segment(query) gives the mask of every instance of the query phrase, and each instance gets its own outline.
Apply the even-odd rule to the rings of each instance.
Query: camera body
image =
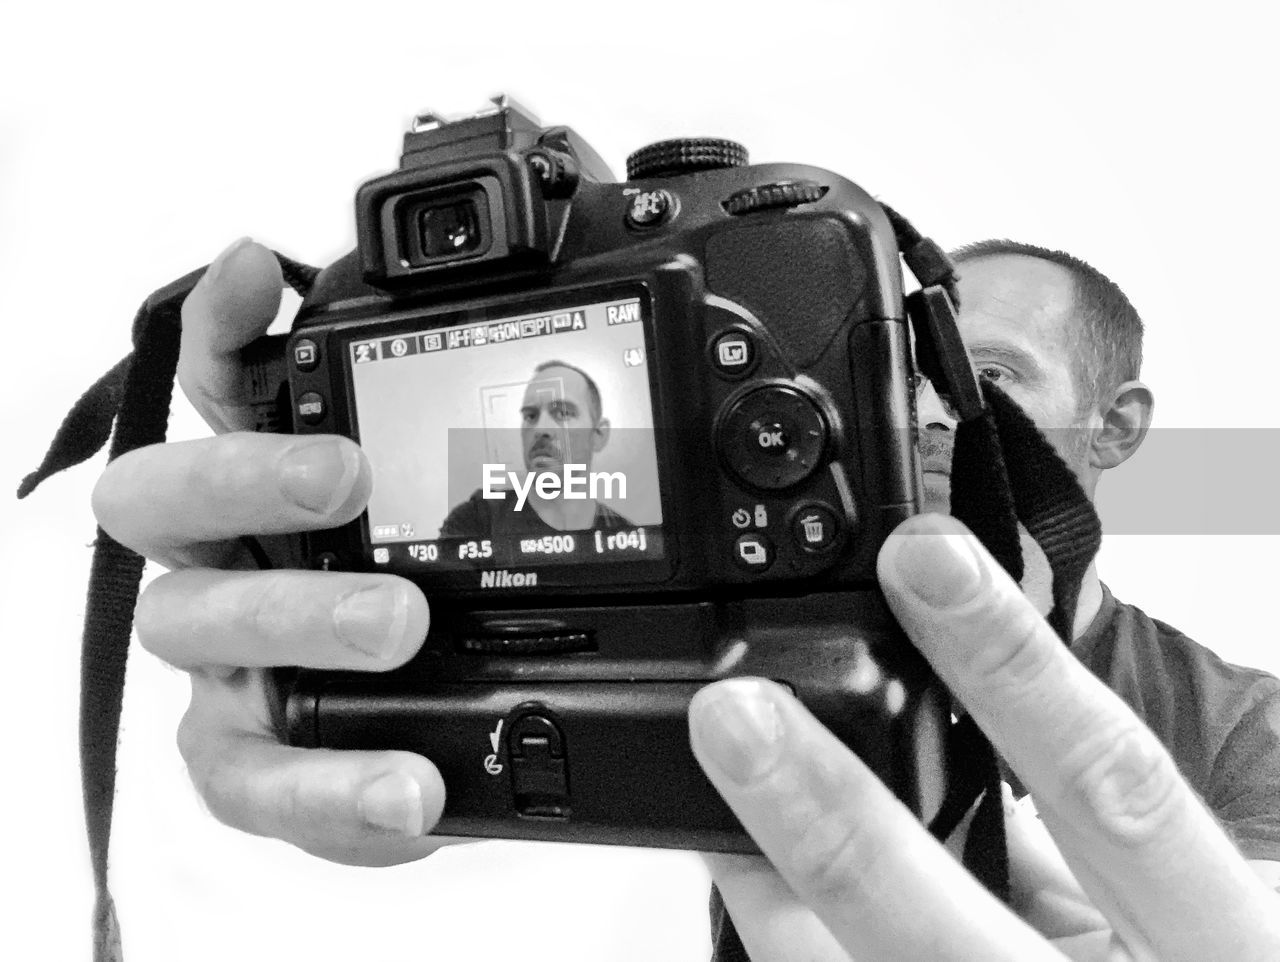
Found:
[[[617,183],[587,143],[565,127],[546,128],[504,98],[491,111],[460,121],[422,118],[407,136],[400,170],[366,183],[357,194],[358,249],[321,272],[286,338],[264,338],[245,351],[265,429],[349,436],[362,444],[375,472],[370,508],[351,525],[292,538],[290,549],[311,567],[396,573],[417,582],[430,599],[433,623],[420,653],[406,666],[384,674],[282,670],[275,674],[279,726],[293,745],[419,751],[440,768],[448,794],[438,833],[750,852],[755,847],[698,767],[689,747],[687,709],[694,692],[713,680],[749,674],[782,682],[922,818],[933,815],[946,791],[947,695],[890,615],[874,582],[875,556],[889,530],[920,507],[911,349],[895,235],[880,206],[853,183],[827,171],[795,164],[747,165],[743,149],[727,141],[667,141],[631,155],[628,182]]]

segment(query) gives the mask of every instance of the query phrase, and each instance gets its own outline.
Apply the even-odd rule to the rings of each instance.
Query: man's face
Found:
[[[521,435],[526,468],[531,471],[561,473],[565,463],[590,465],[593,453],[601,446],[598,413],[594,410],[587,382],[579,372],[565,367],[551,366],[537,372],[526,389],[521,410]]]
[[[1083,482],[1087,468],[1087,434],[1078,410],[1078,396],[1073,376],[1076,354],[1073,344],[1074,294],[1072,277],[1064,267],[1026,255],[996,255],[963,263],[958,268],[960,301],[959,330],[978,372],[994,381],[1025,410]],[[956,422],[944,408],[930,384],[924,384],[917,400],[926,511],[947,512],[950,504],[950,462]]]

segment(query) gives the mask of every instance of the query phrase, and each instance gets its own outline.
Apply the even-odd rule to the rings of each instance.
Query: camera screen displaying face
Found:
[[[367,512],[366,547],[372,563],[413,570],[511,567],[662,559],[664,555],[661,505],[646,343],[647,299],[639,292],[615,292],[608,298],[559,304],[532,312],[515,304],[436,320],[431,326],[351,339],[346,345],[357,437],[373,467],[374,485]]]

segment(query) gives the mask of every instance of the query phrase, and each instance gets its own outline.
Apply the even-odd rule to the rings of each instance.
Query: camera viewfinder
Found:
[[[426,207],[418,212],[418,231],[422,251],[425,257],[433,259],[438,257],[471,252],[480,245],[481,235],[479,220],[474,202],[468,198],[454,202],[445,202],[438,206]]]
[[[411,266],[424,266],[479,255],[489,246],[490,240],[487,236],[488,206],[485,191],[478,185],[472,185],[468,190],[414,199],[402,207],[401,219],[402,248]]]

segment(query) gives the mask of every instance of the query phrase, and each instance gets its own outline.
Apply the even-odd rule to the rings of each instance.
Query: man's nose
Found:
[[[949,431],[955,431],[956,421],[942,401],[930,381],[921,377],[920,386],[917,390],[917,425],[923,429],[939,429]]]

